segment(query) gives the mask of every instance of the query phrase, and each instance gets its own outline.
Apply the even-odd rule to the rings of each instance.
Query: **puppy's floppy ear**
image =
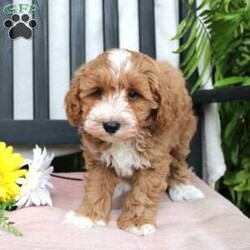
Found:
[[[79,90],[80,82],[80,77],[78,73],[73,79],[71,82],[71,86],[65,97],[66,112],[69,123],[73,126],[77,126],[80,124],[81,112],[81,105],[79,96],[80,88]]]
[[[183,92],[186,92],[185,86],[185,81],[181,73],[177,69],[173,68],[170,64],[166,63],[158,63],[159,68],[158,79],[158,86],[156,94],[158,99],[158,107],[156,111],[155,118],[155,127],[157,131],[161,131],[170,128],[183,111],[187,109],[192,109],[188,94]]]

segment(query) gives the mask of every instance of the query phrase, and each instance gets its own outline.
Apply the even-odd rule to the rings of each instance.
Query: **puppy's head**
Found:
[[[140,129],[151,125],[154,110],[158,109],[160,100],[157,73],[157,65],[155,61],[143,54],[119,49],[115,49],[103,53],[94,60],[81,67],[76,73],[72,81],[71,87],[66,96],[66,109],[68,118],[71,124],[75,126],[82,126],[85,132],[103,141],[113,142],[131,139],[137,136]]]

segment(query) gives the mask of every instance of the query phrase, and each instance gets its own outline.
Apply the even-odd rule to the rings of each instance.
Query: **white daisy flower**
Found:
[[[51,162],[54,158],[54,154],[48,155],[45,147],[42,151],[42,149],[36,145],[36,146],[33,150],[33,160],[27,160],[26,162],[28,165],[28,170],[26,174],[23,178],[18,178],[17,182],[21,187],[20,194],[16,198],[17,202],[16,203],[17,208],[27,207],[33,205],[39,206],[42,205],[47,205],[52,206],[52,202],[50,194],[47,188],[49,187],[53,187],[49,180],[54,169],[53,166],[50,166]]]

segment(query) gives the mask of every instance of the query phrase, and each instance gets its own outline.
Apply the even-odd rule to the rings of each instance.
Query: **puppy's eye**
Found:
[[[136,92],[132,90],[128,92],[128,97],[130,100],[134,100],[138,98],[139,96],[140,95]]]
[[[103,90],[100,88],[99,88],[93,93],[96,97],[101,98],[103,94]]]

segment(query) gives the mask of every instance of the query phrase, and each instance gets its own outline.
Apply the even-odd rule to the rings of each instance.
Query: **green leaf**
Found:
[[[178,39],[182,37],[183,36],[185,32],[185,28],[187,27],[188,22],[185,18],[184,20],[182,20],[178,27],[176,35],[170,40],[173,40]]]
[[[239,113],[232,114],[232,116],[228,122],[225,128],[224,129],[224,133],[223,138],[225,145],[229,146],[231,148],[235,146],[235,145],[239,143],[240,130],[239,123],[240,118],[242,113],[241,112],[237,112]]]
[[[242,18],[242,17],[245,13],[245,11],[243,10],[239,11],[235,11],[234,13],[221,13],[217,12],[215,15],[215,20],[220,20],[224,22],[224,21],[233,20],[235,22]]]
[[[205,85],[209,79],[204,79],[204,76],[208,69],[210,61],[208,58],[209,56],[208,57],[209,52],[210,52],[208,48],[207,47],[204,53],[204,62],[202,71],[199,75],[199,77],[197,81],[195,83],[191,91],[191,95],[192,94],[202,85],[200,84]]]
[[[1,208],[0,211],[0,229],[4,230],[10,233],[11,233],[16,236],[22,236],[22,234],[19,230],[14,227],[12,221],[11,223],[5,215],[5,212],[3,208]]]
[[[241,183],[246,181],[250,179],[250,172],[249,172],[245,170],[240,170],[242,171],[237,172],[235,176],[235,183]]]
[[[234,147],[231,148],[231,159],[234,165],[237,165],[238,164],[239,154],[239,145],[237,142],[234,146]]]
[[[196,50],[198,40],[196,39],[189,48],[187,52],[186,56],[182,62],[181,63],[181,67],[184,68],[191,60],[192,62],[192,58],[194,58]]]
[[[250,77],[246,77],[236,76],[234,77],[229,77],[219,81],[215,82],[214,87],[219,87],[230,86],[235,84],[242,83],[246,85],[250,85]]]
[[[236,193],[233,188],[229,186],[228,189],[229,187],[229,192],[231,196],[233,202],[236,202]]]
[[[204,79],[204,76],[208,69],[209,69],[210,59],[210,48],[205,46],[201,48],[204,48],[200,56],[199,55],[200,52],[198,50],[198,58],[200,58],[202,57],[204,62],[202,66],[201,72],[200,72],[198,80],[197,80],[192,88],[191,93],[192,95],[201,85],[201,84],[205,85],[209,79],[210,77],[210,75],[208,79]],[[186,77],[187,77],[191,76],[189,71]],[[198,68],[198,63],[197,66]]]
[[[170,40],[174,40],[182,38],[187,31],[193,27],[196,20],[196,16],[191,12],[189,12],[187,18],[188,19],[185,19],[179,24],[176,35]]]
[[[192,29],[188,37],[187,41],[180,46],[174,53],[181,53],[187,49],[193,41],[195,38],[197,31],[198,31],[197,28],[196,29]]]
[[[245,170],[241,170],[241,171],[234,173],[236,172],[227,172],[224,176],[224,182],[222,182],[226,185],[231,186],[244,183],[249,179],[250,179],[250,172],[249,172]]]
[[[247,158],[243,158],[241,161],[241,165],[243,166],[243,168],[250,172],[250,157],[245,157]]]
[[[250,77],[248,78],[243,82],[242,81],[242,86],[250,86]]]
[[[201,36],[198,40],[196,44],[196,52],[190,59],[188,63],[188,65],[187,63],[183,69],[183,73],[186,79],[188,79],[191,74],[197,69],[199,61],[200,58],[198,56],[201,45],[204,43],[204,36]],[[204,32],[203,33],[204,35]]]
[[[188,0],[188,4],[191,5],[193,4],[195,0]]]
[[[224,180],[223,183],[228,186],[233,186],[235,183],[235,173],[228,171],[227,171],[224,176]]]
[[[238,192],[241,192],[250,191],[250,181],[245,181],[247,182],[241,183],[238,185],[234,187],[234,190]]]
[[[241,207],[242,200],[243,196],[243,192],[236,192],[236,205],[237,207]]]
[[[194,59],[193,59],[191,64],[190,62],[190,66],[186,68],[185,69],[183,72],[186,79],[188,79],[194,72],[197,68],[199,62],[199,58],[198,57],[194,57]]]
[[[237,197],[236,196],[237,192],[235,191],[234,190],[234,189],[230,187],[229,189],[230,193],[231,196],[234,203],[236,203]]]
[[[189,66],[185,67],[188,63],[192,63],[192,59],[195,59],[197,57],[195,52],[197,51],[198,45],[199,44],[202,42],[204,36],[204,32],[202,28],[199,28],[199,29],[196,35],[196,38],[192,43],[189,48],[187,52],[187,54],[185,58],[181,64],[181,65],[184,69],[188,67]]]
[[[246,191],[245,193],[244,191],[243,198],[244,202],[246,202],[249,206],[250,204],[250,191]]]
[[[199,15],[199,17],[204,18],[210,17],[211,15],[211,10],[209,9],[204,9]],[[208,2],[210,0],[206,1]],[[198,9],[200,7],[199,5]]]

